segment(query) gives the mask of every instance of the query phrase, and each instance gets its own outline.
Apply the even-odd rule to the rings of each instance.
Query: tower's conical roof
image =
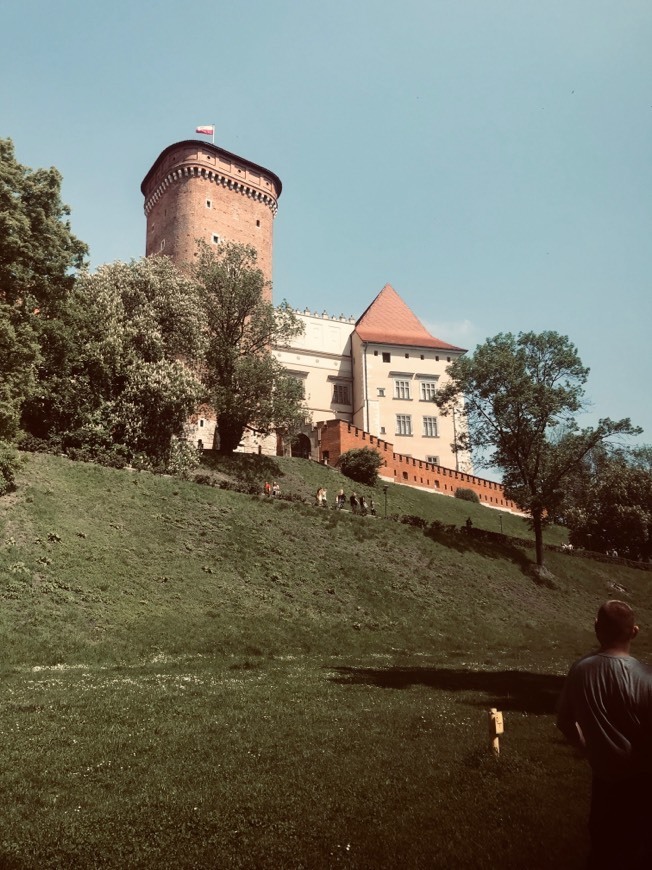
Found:
[[[401,346],[413,346],[463,352],[464,349],[445,342],[430,334],[390,284],[386,284],[355,324],[355,331],[362,340]]]

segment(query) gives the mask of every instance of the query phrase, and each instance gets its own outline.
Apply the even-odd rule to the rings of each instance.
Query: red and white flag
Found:
[[[213,136],[215,131],[214,125],[205,125],[203,126],[198,126],[196,129],[196,133]]]

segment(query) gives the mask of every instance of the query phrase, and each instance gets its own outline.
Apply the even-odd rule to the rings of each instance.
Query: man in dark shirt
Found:
[[[593,775],[589,826],[591,845],[588,868],[622,868],[652,868],[649,831],[652,818],[652,672],[629,654],[631,642],[639,632],[631,607],[624,602],[613,600],[600,606],[594,627],[601,648],[575,662],[570,669],[560,700],[557,725],[571,743],[584,752],[591,766]]]

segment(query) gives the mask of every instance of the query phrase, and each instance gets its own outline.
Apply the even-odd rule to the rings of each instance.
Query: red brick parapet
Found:
[[[517,513],[523,513],[514,502],[506,498],[501,484],[464,472],[448,468],[394,452],[392,444],[342,420],[329,420],[314,424],[318,434],[320,462],[327,461],[329,465],[336,465],[341,454],[356,448],[368,447],[377,451],[384,461],[379,473],[380,478],[400,484],[453,496],[457,488],[471,489],[477,494],[482,504]]]

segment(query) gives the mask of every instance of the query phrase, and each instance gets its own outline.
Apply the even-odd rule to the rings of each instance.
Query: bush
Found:
[[[18,436],[17,447],[20,451],[31,452],[40,452],[44,453],[53,452],[57,453],[61,452],[61,446],[59,441],[54,447],[49,440],[42,439],[31,435],[26,432]]]
[[[0,496],[7,494],[15,489],[15,474],[21,464],[21,459],[15,448],[10,445],[6,442],[0,440]]]
[[[470,502],[478,504],[480,503],[480,499],[478,495],[475,491],[471,489],[458,487],[455,491],[455,498],[461,499]]]
[[[423,518],[419,516],[415,515],[403,515],[400,520],[401,523],[412,526],[418,528],[425,529],[428,525],[427,521]]]
[[[339,467],[344,474],[351,479],[359,483],[374,486],[378,477],[378,470],[382,466],[383,462],[382,458],[378,452],[372,449],[365,447],[350,450],[340,456],[338,463]]]

